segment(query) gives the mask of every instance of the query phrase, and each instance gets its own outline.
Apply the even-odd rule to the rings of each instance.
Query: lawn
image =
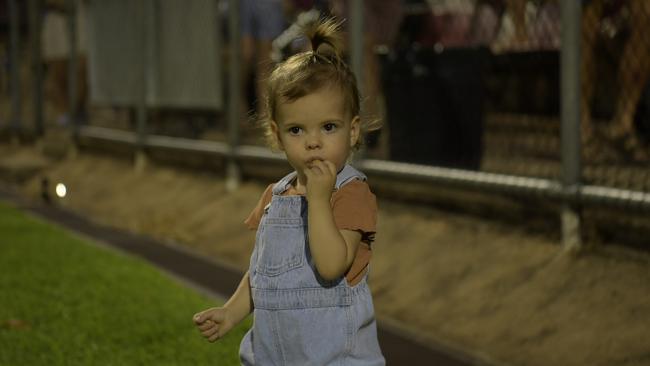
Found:
[[[250,324],[250,319],[217,343],[211,344],[201,337],[191,320],[194,313],[207,307],[216,305],[214,301],[186,287],[146,262],[93,244],[58,227],[33,218],[0,202],[0,365],[238,365],[238,346],[243,334]]]

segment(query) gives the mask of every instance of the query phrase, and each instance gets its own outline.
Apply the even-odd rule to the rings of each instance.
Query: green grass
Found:
[[[183,286],[144,261],[93,245],[55,226],[42,222],[0,203],[0,365],[238,365],[238,347],[243,334],[250,325],[250,320],[232,331],[223,339],[213,345],[201,337],[191,320],[194,313],[216,304],[212,300]]]

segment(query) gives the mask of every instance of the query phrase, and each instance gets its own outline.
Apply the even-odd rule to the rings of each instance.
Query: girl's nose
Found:
[[[310,150],[317,149],[321,147],[321,143],[320,139],[316,136],[308,136],[308,138],[306,142],[306,146],[308,150]]]

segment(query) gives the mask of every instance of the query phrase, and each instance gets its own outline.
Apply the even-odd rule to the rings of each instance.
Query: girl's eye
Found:
[[[293,126],[295,127],[290,127],[288,130],[290,134],[295,135],[299,134],[301,130],[300,127],[297,127]]]
[[[328,123],[324,125],[325,132],[326,131],[330,132],[335,130],[337,126],[333,123]]]

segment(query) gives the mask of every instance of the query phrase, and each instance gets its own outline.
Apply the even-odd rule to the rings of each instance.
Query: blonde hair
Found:
[[[332,18],[323,18],[306,26],[302,31],[310,42],[312,50],[299,53],[292,56],[277,66],[271,74],[267,82],[267,91],[262,112],[261,124],[265,131],[266,140],[271,148],[278,149],[277,137],[271,129],[271,121],[276,121],[278,102],[292,102],[324,87],[339,87],[343,95],[346,111],[353,117],[360,115],[360,97],[355,76],[347,65],[342,59],[339,52],[342,44],[340,27],[341,23]],[[354,148],[358,149],[362,144],[364,133],[381,128],[378,120],[368,121],[361,120],[360,136]]]

